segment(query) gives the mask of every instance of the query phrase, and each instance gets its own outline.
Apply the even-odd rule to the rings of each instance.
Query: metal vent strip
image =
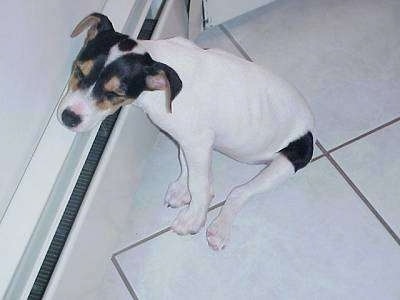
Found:
[[[46,254],[32,288],[28,297],[29,300],[37,300],[42,299],[60,256],[77,215],[97,167],[105,148],[118,117],[120,110],[115,113],[107,117],[100,126],[78,178],[61,219]],[[146,18],[137,39],[150,39],[156,24],[157,20]]]

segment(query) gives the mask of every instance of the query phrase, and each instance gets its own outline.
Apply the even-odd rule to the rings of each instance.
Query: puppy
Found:
[[[313,130],[314,120],[308,105],[299,92],[284,80],[255,64],[220,50],[212,49],[204,50],[188,40],[179,37],[165,40],[136,41],[123,34],[114,31],[112,24],[106,16],[94,12],[82,20],[71,33],[73,37],[87,30],[84,44],[73,65],[67,92],[59,104],[58,115],[60,122],[73,131],[80,132],[89,130],[120,107],[131,103],[141,108],[155,124],[168,133],[179,145],[179,157],[181,172],[177,180],[169,185],[164,202],[171,207],[183,207],[170,227],[180,235],[197,233],[205,224],[207,211],[213,195],[211,176],[211,157],[213,149],[241,162],[247,163],[270,164],[255,177],[246,183],[234,188],[229,194],[218,216],[207,229],[206,235],[210,247],[215,250],[221,250],[228,242],[232,222],[239,210],[253,195],[264,192],[283,182],[298,170],[306,166],[312,157],[314,144]]]

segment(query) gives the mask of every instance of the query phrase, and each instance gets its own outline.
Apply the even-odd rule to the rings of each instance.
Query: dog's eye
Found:
[[[108,98],[119,97],[123,97],[124,95],[118,93],[113,91],[108,91],[107,93],[106,91],[106,95]]]
[[[84,75],[81,69],[77,66],[75,68],[75,75],[79,80],[84,78]]]

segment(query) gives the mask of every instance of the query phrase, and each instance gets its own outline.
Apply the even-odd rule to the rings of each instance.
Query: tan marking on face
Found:
[[[115,98],[111,101],[107,99],[104,99],[96,102],[97,107],[101,110],[116,110],[120,107],[125,105],[130,104],[133,102],[133,99],[128,98],[128,99],[122,97],[118,97],[116,98]]]
[[[96,101],[96,105],[100,110],[104,110],[105,111],[110,109],[114,106],[112,102],[106,99],[102,99],[104,100]]]
[[[94,65],[94,64],[93,60],[86,60],[88,61],[81,62],[77,62],[77,66],[79,67],[82,72],[84,76],[87,76],[91,71]]]
[[[72,74],[69,81],[68,86],[69,84],[69,89],[72,91],[76,91],[78,88],[78,83],[79,81],[74,74]]]
[[[105,83],[104,88],[107,91],[113,91],[117,92],[120,86],[120,81],[118,77],[117,76],[113,76],[110,80]]]

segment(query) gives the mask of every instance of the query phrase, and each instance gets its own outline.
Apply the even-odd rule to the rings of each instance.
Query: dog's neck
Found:
[[[133,103],[133,105],[138,107],[142,109],[145,113],[151,115],[168,113],[166,107],[165,103],[163,103],[165,99],[165,92],[163,91],[143,91],[140,95]]]

